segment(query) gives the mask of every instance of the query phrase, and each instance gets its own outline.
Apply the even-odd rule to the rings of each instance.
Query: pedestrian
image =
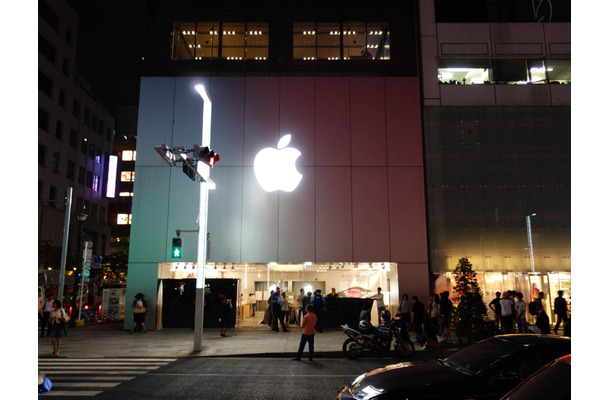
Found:
[[[253,293],[249,293],[249,302],[251,305],[251,317],[255,317],[256,301],[255,295]]]
[[[63,308],[61,302],[58,300],[54,300],[52,304],[52,310],[50,314],[49,320],[50,324],[50,334],[51,340],[53,347],[53,354],[55,357],[59,356],[60,346],[61,346],[62,338],[65,334],[64,332],[64,328],[68,320],[67,314]]]
[[[336,293],[336,289],[335,288],[331,288],[331,293],[330,293],[327,295],[327,299],[334,299],[338,298],[338,293]]]
[[[42,305],[41,310],[42,311],[41,318],[41,337],[45,337],[45,328],[47,331],[47,337],[51,336],[50,335],[50,323],[49,319],[52,311],[53,311],[53,303],[52,294],[47,294],[45,300]]]
[[[382,292],[382,288],[378,286],[377,290],[377,294],[372,295],[367,298],[374,299],[376,302],[378,313],[378,325],[381,325],[381,315],[384,310],[385,312],[384,296]]]
[[[227,337],[226,332],[227,328],[233,326],[232,313],[233,305],[231,299],[221,294],[221,316],[220,320],[221,324],[221,330],[220,337]]]
[[[281,305],[282,313],[282,317],[285,321],[285,324],[288,329],[289,327],[289,322],[291,310],[291,307],[286,295],[286,292],[281,292],[281,297],[282,307]]]
[[[493,311],[494,311],[495,317],[495,323],[496,329],[500,330],[501,313],[501,309],[499,301],[500,301],[501,296],[501,292],[497,291],[495,294],[496,298],[492,300],[489,304],[489,308]]]
[[[514,308],[513,303],[510,299],[510,294],[506,291],[502,293],[502,297],[499,302],[500,303],[501,317],[501,323],[502,331],[507,334],[512,333],[514,324],[513,322]]]
[[[567,313],[567,303],[563,296],[563,291],[559,289],[558,296],[554,300],[554,312],[557,316],[557,322],[554,328],[554,333],[558,335],[558,329],[561,322],[563,321],[564,325],[564,331],[565,329],[565,324],[568,318]]]
[[[273,321],[272,326],[272,330],[279,332],[279,325],[281,325],[283,332],[289,332],[284,323],[282,316],[282,305],[280,293],[280,288],[276,286],[276,290],[271,295],[269,299],[270,304],[272,309],[272,319]]]
[[[134,300],[132,304],[133,312],[133,324],[130,333],[134,333],[135,329],[138,324],[141,324],[142,329],[142,333],[146,332],[145,322],[147,302],[144,300],[144,296],[141,292],[135,295]]]
[[[325,299],[322,295],[320,289],[317,289],[314,294],[310,301],[313,307],[313,313],[316,315],[317,319],[318,332],[321,333],[323,332],[322,319],[323,310],[326,303]]]
[[[446,341],[448,340],[449,332],[449,323],[453,310],[453,305],[449,297],[449,291],[445,291],[441,293],[439,302],[440,314],[439,331],[438,335],[440,336],[439,342]]]
[[[401,321],[402,326],[408,330],[411,322],[411,318],[412,304],[407,293],[404,293],[399,304],[398,311]]]
[[[516,296],[517,300],[515,303],[515,314],[517,322],[517,325],[519,333],[527,333],[526,310],[526,303],[523,299],[523,293],[517,292]]]
[[[301,326],[301,320],[302,318],[305,314],[305,305],[303,304],[303,300],[305,297],[305,293],[303,288],[301,288],[299,294],[297,298],[298,313],[297,314],[297,325]]]
[[[425,307],[423,303],[419,301],[418,296],[412,296],[413,303],[411,317],[412,323],[416,334],[416,338],[420,338],[419,342],[422,347],[425,340],[423,332],[423,326],[425,311]]]
[[[434,295],[430,297],[430,300],[428,312],[430,318],[430,322],[434,330],[435,334],[435,341],[436,339],[436,335],[439,329],[440,305],[440,299],[439,295],[435,293]]]
[[[369,305],[363,304],[359,316],[359,322],[362,321],[366,321],[366,322],[370,323],[371,319],[371,307],[367,306]]]
[[[310,344],[309,345],[309,360],[313,362],[314,346],[314,337],[318,321],[317,317],[313,312],[313,304],[307,304],[306,308],[306,312],[307,312],[302,321],[303,330],[302,333],[298,351],[296,357],[292,360],[300,361],[306,343]]]

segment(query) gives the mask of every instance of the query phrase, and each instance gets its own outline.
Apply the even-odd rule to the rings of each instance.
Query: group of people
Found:
[[[495,292],[496,298],[491,301],[489,305],[490,309],[494,312],[496,328],[500,330],[504,333],[511,333],[515,332],[515,324],[519,333],[525,333],[532,332],[546,334],[550,334],[550,327],[549,318],[547,314],[543,303],[545,295],[543,292],[539,292],[537,297],[528,304],[523,299],[523,293],[510,290],[503,292]],[[567,315],[568,311],[567,302],[563,297],[563,291],[559,290],[558,295],[554,300],[554,312],[557,316],[557,321],[553,330],[555,334],[558,334],[559,325],[563,322],[564,330],[568,317]],[[529,326],[526,320],[526,310],[535,320],[535,326]]]
[[[322,291],[318,288],[313,294],[310,292],[305,293],[304,289],[301,287],[297,300],[298,311],[295,316],[296,325],[302,326],[302,320],[306,315],[308,305],[312,305],[312,312],[317,316],[317,331],[321,333],[323,329],[321,318],[326,303],[326,299],[339,297],[334,287],[326,297],[322,296]],[[292,313],[293,307],[285,292],[281,291],[279,287],[276,287],[275,291],[272,291],[268,300],[270,315],[270,325],[272,330],[279,332],[279,326],[281,325],[283,332],[289,332],[288,328]]]
[[[62,341],[62,337],[67,336],[66,325],[69,319],[69,317],[63,308],[61,302],[58,300],[53,300],[53,296],[51,294],[47,294],[38,311],[40,322],[41,337],[45,337],[45,329],[46,331],[46,337],[50,337],[53,348],[53,355],[58,358]]]
[[[416,333],[416,339],[419,344],[426,348],[432,348],[437,347],[439,342],[448,340],[449,331],[449,323],[452,312],[453,305],[449,298],[449,291],[442,292],[444,293],[431,295],[427,306],[419,300],[418,296],[409,297],[406,293],[402,295],[398,309],[398,313],[407,329],[412,330]]]

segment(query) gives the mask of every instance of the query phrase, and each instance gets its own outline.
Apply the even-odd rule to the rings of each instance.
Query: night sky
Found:
[[[78,72],[85,80],[91,84],[93,93],[103,102],[136,103],[138,99],[139,87],[139,71],[142,54],[142,48],[144,25],[144,8],[145,0],[69,0],[70,4],[79,16],[79,27],[76,54],[76,61]]]

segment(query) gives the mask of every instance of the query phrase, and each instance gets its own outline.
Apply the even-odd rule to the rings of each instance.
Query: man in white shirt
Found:
[[[49,321],[50,315],[53,310],[53,300],[51,294],[47,294],[45,300],[42,305],[41,329],[41,337],[45,337],[45,327],[47,330],[46,336],[49,337],[50,335],[50,328]]]
[[[386,310],[385,306],[383,298],[384,298],[381,287],[377,287],[377,294],[369,296],[368,298],[373,299],[376,301],[377,308],[378,312],[378,322],[380,326],[381,324],[381,316],[382,312]]]

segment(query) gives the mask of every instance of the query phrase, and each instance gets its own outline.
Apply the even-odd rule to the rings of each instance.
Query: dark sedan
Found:
[[[549,335],[521,334],[494,336],[459,350],[446,358],[428,362],[415,364],[408,362],[390,365],[369,372],[358,377],[338,393],[336,400],[356,399],[361,400],[382,400],[397,399],[404,400],[433,399],[499,399],[520,382],[549,362],[571,352],[571,342],[569,338]]]

